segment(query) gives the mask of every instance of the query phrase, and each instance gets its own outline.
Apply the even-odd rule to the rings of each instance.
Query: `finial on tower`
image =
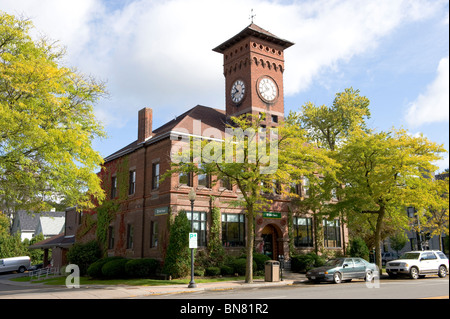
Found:
[[[251,9],[251,15],[249,16],[249,20],[250,19],[252,24],[253,24],[254,16],[255,18],[256,14],[253,14],[253,9]]]

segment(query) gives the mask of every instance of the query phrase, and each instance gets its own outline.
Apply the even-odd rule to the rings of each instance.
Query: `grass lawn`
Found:
[[[188,284],[190,281],[190,277],[172,280],[159,280],[142,278],[126,279],[92,279],[88,277],[80,277],[80,285],[121,285],[144,286],[156,286],[167,285]],[[226,281],[236,281],[245,280],[245,276],[234,277],[201,277],[195,278],[195,283],[204,283]],[[47,285],[66,285],[66,276],[55,276],[44,279],[33,279],[32,283],[43,283]],[[29,276],[24,276],[22,277],[11,279],[11,280],[19,282],[26,282],[30,281]],[[265,278],[262,276],[255,276],[252,278],[257,279]]]

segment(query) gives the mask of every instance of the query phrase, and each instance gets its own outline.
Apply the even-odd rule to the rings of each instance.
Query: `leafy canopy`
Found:
[[[63,201],[65,205],[84,207],[91,207],[91,199],[103,200],[103,194],[100,187],[100,181],[94,172],[102,162],[102,157],[92,147],[92,139],[105,136],[102,126],[96,121],[93,112],[93,105],[105,92],[105,85],[96,81],[62,65],[65,50],[44,38],[33,40],[30,34],[33,28],[32,22],[0,12],[0,199],[4,204],[6,209],[12,207],[30,209],[37,211],[48,209],[48,201]]]

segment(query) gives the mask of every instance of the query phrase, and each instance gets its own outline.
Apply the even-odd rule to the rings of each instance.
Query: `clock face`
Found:
[[[274,100],[277,96],[277,87],[275,83],[272,79],[265,77],[259,81],[258,88],[260,95],[263,99],[270,102]]]
[[[231,98],[234,103],[238,103],[241,102],[244,96],[245,92],[245,85],[243,81],[242,80],[238,80],[233,83],[231,91]]]

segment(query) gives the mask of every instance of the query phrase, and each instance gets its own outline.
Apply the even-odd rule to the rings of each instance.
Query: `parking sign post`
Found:
[[[197,286],[194,280],[194,248],[197,248],[197,233],[193,233],[193,210],[196,194],[193,188],[192,188],[188,195],[191,203],[191,231],[189,234],[189,247],[191,250],[191,280],[188,286],[188,288],[196,288]]]

